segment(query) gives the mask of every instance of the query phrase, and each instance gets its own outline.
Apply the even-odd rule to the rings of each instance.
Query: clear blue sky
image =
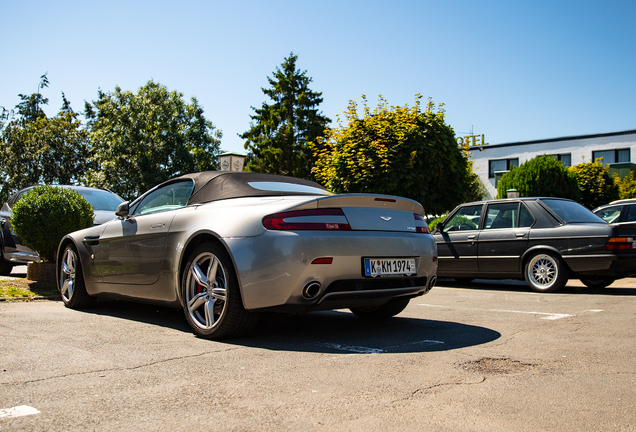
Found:
[[[242,140],[236,135],[249,129],[251,108],[267,100],[260,87],[268,87],[267,78],[291,51],[299,56],[297,66],[313,78],[312,89],[323,93],[322,112],[333,120],[346,109],[349,99],[359,101],[364,93],[374,107],[380,93],[393,105],[412,104],[416,93],[446,104],[446,120],[459,136],[471,131],[485,135],[489,144],[636,129],[636,1],[632,0],[449,1],[313,1],[145,1],[60,1],[0,0],[0,105],[11,109],[19,102],[18,93],[35,93],[41,75],[47,71],[51,86],[42,93],[51,100],[46,113],[53,116],[62,104],[62,90],[76,111],[83,111],[84,101],[96,100],[98,89],[113,91],[116,85],[135,92],[150,79],[183,93],[186,99],[196,97],[210,120],[223,132],[222,150],[244,152]]]

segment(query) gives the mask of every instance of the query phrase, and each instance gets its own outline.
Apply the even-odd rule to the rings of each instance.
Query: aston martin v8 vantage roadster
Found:
[[[198,336],[215,339],[237,336],[254,328],[260,312],[301,312],[347,308],[361,318],[387,318],[402,312],[411,298],[428,293],[436,281],[437,249],[424,218],[424,208],[415,201],[394,196],[363,194],[333,195],[317,183],[290,177],[244,172],[202,172],[181,176],[160,184],[133,201],[121,203],[112,221],[66,235],[59,245],[57,267],[59,289],[66,307],[79,308],[90,306],[97,296],[163,304],[184,309],[187,322]]]

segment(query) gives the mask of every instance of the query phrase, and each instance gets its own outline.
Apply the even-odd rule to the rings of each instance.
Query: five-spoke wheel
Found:
[[[89,306],[93,304],[95,299],[86,292],[81,265],[80,260],[73,245],[68,244],[65,248],[59,263],[58,282],[58,289],[60,290],[62,299],[65,305],[70,308],[81,308]]]
[[[229,255],[221,246],[215,243],[205,243],[196,248],[192,253],[183,273],[182,284],[182,295],[186,319],[196,334],[203,337],[217,339],[237,335],[250,330],[256,323],[257,315],[246,311],[243,307],[236,276]]]

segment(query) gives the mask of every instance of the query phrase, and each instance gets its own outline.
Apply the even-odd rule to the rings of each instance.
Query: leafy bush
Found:
[[[529,160],[504,175],[497,185],[498,198],[505,198],[507,189],[515,189],[519,192],[521,197],[542,196],[568,198],[580,202],[581,196],[575,174],[563,166],[561,162],[549,156],[543,155]]]
[[[428,224],[430,230],[432,231],[436,229],[438,223],[443,221],[448,215],[448,213],[446,213],[441,216],[439,216],[431,220]]]
[[[634,171],[631,171],[629,177],[622,179],[615,173],[613,178],[614,184],[618,187],[618,191],[619,199],[627,199],[636,198],[636,179]]]
[[[12,210],[11,223],[16,233],[23,241],[27,245],[34,249],[44,261],[54,262],[60,240],[68,233],[92,226],[94,216],[92,207],[82,195],[70,189],[51,186],[37,186],[27,192],[15,205]]]
[[[569,169],[575,174],[579,188],[582,194],[580,203],[591,209],[610,202],[619,198],[619,187],[615,184],[613,179],[609,172],[609,166],[605,166],[599,161],[582,163],[572,167]]]

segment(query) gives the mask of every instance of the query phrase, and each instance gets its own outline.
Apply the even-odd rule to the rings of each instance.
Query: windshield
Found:
[[[81,189],[76,191],[84,196],[89,203],[95,210],[116,211],[117,207],[123,200],[116,195],[110,192],[102,190],[92,189]]]
[[[605,223],[605,221],[580,204],[572,201],[552,199],[543,199],[540,201],[548,207],[562,219],[567,223],[583,223],[587,222],[600,223]]]

